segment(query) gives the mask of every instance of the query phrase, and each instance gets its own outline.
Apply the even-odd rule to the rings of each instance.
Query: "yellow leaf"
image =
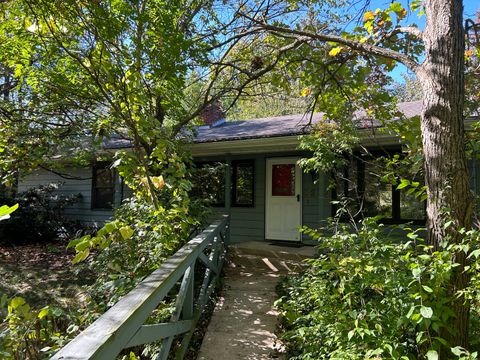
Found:
[[[120,228],[119,231],[123,239],[126,240],[130,238],[133,234],[134,232],[133,228],[132,230],[129,226],[124,226]]]
[[[363,17],[363,21],[366,22],[373,19],[375,17],[375,13],[371,11],[367,11],[367,13],[366,11]]]
[[[10,303],[11,308],[15,309],[25,304],[25,302],[24,298],[20,297],[16,297],[12,299]]]
[[[38,318],[41,319],[48,315],[49,311],[49,308],[47,307],[43,307],[45,308],[42,308],[38,315]]]
[[[330,50],[329,55],[333,57],[340,53],[343,49],[343,47],[335,47]]]
[[[72,259],[72,263],[75,264],[84,261],[89,255],[90,251],[89,249],[85,249],[85,250],[78,252],[74,258]]]
[[[154,185],[157,189],[161,189],[165,186],[165,182],[163,177],[162,175],[158,177],[153,177],[151,178]]]
[[[309,87],[304,88],[301,92],[301,96],[303,97],[306,97],[310,95],[311,93],[311,88]]]

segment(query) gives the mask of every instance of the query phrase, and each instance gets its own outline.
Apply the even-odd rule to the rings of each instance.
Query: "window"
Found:
[[[92,209],[112,209],[114,201],[114,171],[105,165],[97,165],[93,167],[92,186]]]
[[[358,219],[362,217],[381,216],[384,222],[389,223],[412,222],[420,224],[425,223],[425,203],[421,202],[412,194],[407,194],[407,189],[398,190],[396,186],[381,180],[384,172],[384,157],[392,155],[384,152],[379,152],[367,155],[355,154],[350,160],[348,165],[334,174],[335,186],[333,190],[333,198],[335,202],[333,210],[335,216],[338,209],[342,209],[341,217]]]
[[[226,164],[221,162],[204,162],[202,163],[196,163],[192,178],[192,183],[193,185],[191,194],[193,198],[206,201],[209,205],[217,207],[225,207],[225,180]]]
[[[244,161],[232,161],[232,205],[240,207],[254,207],[254,161],[250,160],[246,160]]]
[[[280,164],[272,166],[272,196],[295,196],[295,164]]]

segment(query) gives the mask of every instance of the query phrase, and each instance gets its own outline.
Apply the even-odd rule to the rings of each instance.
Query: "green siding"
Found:
[[[251,241],[263,241],[265,238],[265,207],[266,159],[270,157],[283,157],[302,156],[298,153],[288,153],[269,156],[269,154],[259,155],[248,155],[223,157],[203,157],[196,160],[201,161],[214,161],[255,160],[255,202],[254,207],[244,207],[216,208],[217,213],[229,213],[231,216],[231,231],[230,235],[232,243]],[[312,227],[317,227],[330,216],[330,201],[329,196],[324,188],[326,180],[324,175],[314,177],[310,174],[303,174],[302,179],[302,218],[303,224]]]
[[[91,168],[66,168],[63,172],[79,179],[65,179],[47,170],[39,169],[20,178],[18,186],[18,192],[20,193],[31,188],[54,183],[61,184],[57,192],[58,194],[69,195],[81,194],[82,197],[80,201],[65,209],[65,215],[69,217],[93,224],[101,224],[109,220],[113,215],[113,211],[95,210],[91,210],[92,176],[92,172]],[[120,203],[120,191],[115,191],[115,204],[117,207]],[[119,189],[120,183],[116,182],[116,189]]]
[[[204,157],[195,159],[199,161],[225,161],[229,163],[235,160],[254,160],[255,168],[254,207],[227,207],[230,202],[230,194],[228,190],[226,196],[226,207],[213,209],[219,214],[231,214],[231,228],[230,241],[234,243],[250,241],[263,241],[265,237],[265,170],[266,158],[273,157],[284,157],[301,156],[301,153],[287,153],[283,154],[261,154],[251,155]],[[85,180],[67,180],[45,170],[39,170],[25,176],[19,181],[19,193],[29,188],[50,183],[63,183],[58,192],[62,194],[82,194],[82,201],[65,210],[66,215],[90,223],[101,223],[111,219],[113,211],[105,211],[91,210],[91,177],[92,173],[90,168],[69,168],[63,172]],[[330,216],[330,196],[326,191],[327,179],[326,175],[314,176],[307,174],[302,175],[302,224],[310,227],[317,227]],[[115,205],[119,206],[122,193],[120,189],[121,185],[117,180],[115,195]],[[124,186],[123,197],[126,198],[130,196],[130,191]]]

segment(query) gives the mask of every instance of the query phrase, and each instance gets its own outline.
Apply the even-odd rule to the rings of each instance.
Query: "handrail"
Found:
[[[140,283],[99,318],[53,356],[51,360],[77,360],[96,359],[100,360],[114,359],[123,349],[162,340],[161,350],[156,359],[161,360],[167,359],[174,337],[183,334],[182,341],[175,354],[177,359],[183,359],[193,332],[218,278],[224,262],[229,235],[229,218],[227,214],[220,219],[215,221],[202,232],[191,240]],[[145,321],[181,278],[182,280],[175,304],[175,310],[169,322],[160,324],[144,325]],[[205,265],[205,271],[201,288],[196,300],[194,290],[194,273],[197,260]]]

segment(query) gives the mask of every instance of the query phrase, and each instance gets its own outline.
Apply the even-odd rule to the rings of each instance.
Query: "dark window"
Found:
[[[93,167],[92,188],[92,209],[112,209],[114,201],[114,171],[107,166],[98,165]]]
[[[385,157],[393,154],[383,152],[365,155],[355,154],[350,160],[348,165],[334,174],[335,186],[333,193],[334,206],[333,207],[334,215],[339,215],[345,219],[359,219],[363,217],[381,216],[384,222],[389,223],[412,222],[421,224],[425,223],[425,203],[420,201],[413,193],[409,194],[407,188],[399,190],[396,186],[384,181],[383,177],[385,170]]]
[[[191,196],[196,199],[205,200],[209,205],[219,207],[225,206],[225,180],[226,164],[221,162],[205,162],[201,163],[196,163],[195,168],[192,174],[192,180],[193,188],[192,186]]]
[[[250,160],[246,160],[244,161],[232,161],[232,205],[240,207],[254,207],[254,161]]]

